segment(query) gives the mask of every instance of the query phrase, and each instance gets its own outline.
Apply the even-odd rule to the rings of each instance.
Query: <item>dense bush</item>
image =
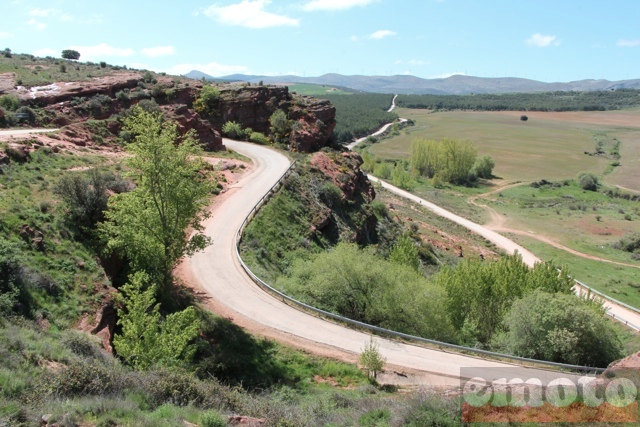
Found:
[[[622,357],[621,344],[613,327],[604,316],[602,310],[598,310],[573,295],[567,294],[552,294],[539,289],[514,302],[504,319],[504,324],[507,331],[497,339],[510,354],[537,359],[588,366],[607,367],[609,363]]]
[[[579,185],[583,190],[592,191],[597,191],[598,187],[598,177],[591,173],[582,172],[578,174],[578,181]]]
[[[288,276],[278,280],[277,285],[291,295],[315,306],[353,319],[410,334],[446,341],[455,340],[455,334],[446,311],[446,295],[441,284],[433,284],[412,266],[397,262],[390,262],[377,255],[372,247],[361,249],[355,244],[340,243],[330,251],[319,254],[309,261],[296,260],[290,269]]]
[[[504,256],[495,262],[483,262],[482,260],[468,259],[460,263],[455,267],[444,267],[434,278],[436,284],[444,288],[447,294],[447,312],[454,326],[463,333],[463,341],[472,345],[478,342],[485,344],[490,341],[495,332],[499,330],[504,316],[510,309],[514,300],[524,296],[536,289],[541,289],[548,292],[570,294],[574,283],[564,268],[559,274],[555,267],[548,263],[538,263],[531,269],[524,263],[519,255]]]
[[[102,173],[96,169],[91,169],[84,173],[71,173],[63,175],[54,187],[54,193],[60,196],[68,207],[70,214],[70,218],[77,226],[81,231],[88,231],[94,228],[96,224],[104,219],[104,212],[107,208],[108,196],[107,190],[122,192],[125,188],[125,184],[117,177],[112,174]]]
[[[249,137],[249,141],[260,145],[268,145],[269,141],[268,139],[263,133],[259,132],[252,132]]]
[[[632,253],[640,253],[640,233],[635,232],[623,237],[620,241],[616,242],[612,245],[615,249],[621,250]]]
[[[194,103],[194,109],[200,114],[206,117],[215,117],[217,114],[217,110],[219,105],[220,95],[220,91],[215,87],[211,85],[205,85],[202,89],[199,96]]]
[[[3,110],[8,111],[13,111],[17,110],[20,106],[20,102],[18,98],[16,96],[7,94],[5,95],[0,96],[0,106]]]
[[[232,139],[241,140],[245,138],[245,133],[240,124],[232,121],[227,121],[222,127],[222,131],[224,135]]]

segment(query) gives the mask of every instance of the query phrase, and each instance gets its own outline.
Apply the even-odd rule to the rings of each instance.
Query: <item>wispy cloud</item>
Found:
[[[362,7],[366,6],[375,2],[377,0],[311,0],[302,7],[306,11],[317,11],[319,10],[330,11],[347,10],[358,6]]]
[[[29,11],[29,16],[40,18],[53,18],[58,19],[62,21],[72,21],[73,17],[69,14],[57,9],[50,8],[48,9],[38,8],[34,8]]]
[[[248,74],[249,70],[247,67],[239,65],[226,65],[212,62],[207,64],[181,64],[174,66],[166,71],[167,73],[177,75],[183,75],[193,70],[197,70],[213,76],[222,76],[239,73]]]
[[[389,30],[379,30],[365,36],[358,36],[354,35],[350,37],[351,42],[352,41],[357,41],[365,39],[375,40],[379,40],[384,38],[393,36],[397,35],[397,33],[393,31]]]
[[[525,40],[525,44],[536,47],[540,47],[559,46],[560,44],[555,35],[543,35],[539,33],[535,33],[530,37]]]
[[[55,9],[44,9],[36,8],[29,11],[29,16],[40,17],[46,17],[51,16],[54,12],[55,14]]]
[[[14,35],[8,32],[0,32],[0,39],[6,39],[14,37],[12,36]]]
[[[119,57],[128,57],[134,55],[135,51],[130,48],[118,48],[104,43],[93,46],[72,46],[69,48],[76,50],[81,54],[81,58],[85,60],[98,60],[106,58]]]
[[[145,56],[154,58],[157,57],[168,56],[173,55],[177,52],[174,46],[155,46],[157,47],[145,48],[141,49],[140,53]]]
[[[393,31],[389,30],[378,30],[369,35],[368,38],[372,39],[377,40],[397,35],[398,34]]]
[[[624,47],[635,47],[640,46],[640,39],[628,40],[630,39],[621,39],[617,42],[617,46]]]
[[[33,18],[28,21],[27,20],[27,25],[28,25],[38,30],[44,30],[47,26],[47,24],[42,22],[37,21],[37,20]]]
[[[267,12],[264,8],[270,4],[272,0],[243,0],[242,2],[226,6],[211,5],[203,11],[204,15],[215,19],[219,22],[229,25],[241,26],[245,27],[258,29],[263,28],[285,26],[295,26],[299,25],[299,20],[283,15]]]

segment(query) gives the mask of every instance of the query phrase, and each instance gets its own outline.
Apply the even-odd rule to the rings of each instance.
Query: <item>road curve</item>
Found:
[[[205,233],[214,240],[214,244],[190,258],[190,268],[195,278],[208,293],[228,308],[267,327],[330,347],[349,354],[359,354],[370,335],[308,314],[286,304],[260,289],[246,274],[237,259],[235,254],[236,234],[245,216],[286,170],[289,165],[288,159],[280,153],[262,146],[228,140],[223,140],[226,146],[254,160],[254,168],[229,190],[225,201],[217,206],[205,226]],[[547,372],[479,358],[429,349],[382,338],[377,338],[381,353],[387,358],[387,363],[436,375],[434,383],[441,385],[459,385],[460,369],[464,367],[481,368],[509,368],[529,377],[543,374]]]

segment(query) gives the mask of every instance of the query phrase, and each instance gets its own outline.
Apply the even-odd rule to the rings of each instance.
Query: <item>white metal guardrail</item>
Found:
[[[278,297],[284,302],[303,310],[312,312],[320,316],[389,336],[420,343],[425,343],[466,352],[521,362],[525,362],[587,372],[603,372],[605,368],[582,366],[540,360],[504,354],[437,341],[398,332],[353,320],[306,304],[295,299],[274,288],[255,275],[245,263],[240,255],[239,246],[242,239],[242,234],[249,222],[272,195],[278,189],[282,182],[295,166],[295,160],[278,180],[258,202],[244,220],[236,235],[235,248],[237,258],[245,271],[258,286],[269,293]]]

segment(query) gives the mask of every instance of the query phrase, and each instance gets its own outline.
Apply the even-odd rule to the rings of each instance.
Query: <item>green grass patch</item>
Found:
[[[327,85],[314,84],[298,83],[294,83],[292,84],[288,84],[289,90],[291,92],[295,92],[300,95],[313,96],[321,98],[325,95],[351,95],[356,91],[346,88]]]

